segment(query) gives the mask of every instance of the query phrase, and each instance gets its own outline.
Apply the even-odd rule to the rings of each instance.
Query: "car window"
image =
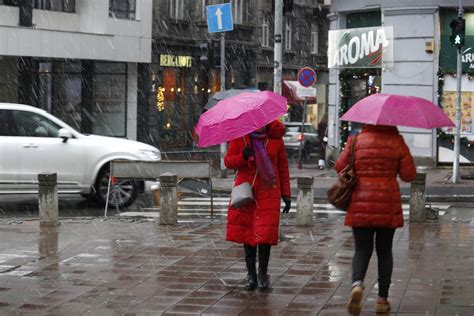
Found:
[[[317,131],[316,128],[312,125],[305,125],[304,128],[304,133],[315,133],[316,135]],[[301,125],[297,125],[299,126],[286,126],[286,131],[289,132],[300,132],[301,130]]]
[[[301,129],[297,126],[287,126],[287,132],[299,132],[299,129]]]
[[[16,136],[31,137],[58,137],[58,132],[61,127],[47,118],[37,113],[29,112],[28,111],[14,110],[12,113],[13,122],[16,127]]]
[[[7,115],[7,111],[5,110],[0,110],[0,136],[11,136],[11,130],[9,127]]]
[[[305,125],[304,128],[304,132],[307,133],[317,133],[317,132],[314,126],[312,125]]]

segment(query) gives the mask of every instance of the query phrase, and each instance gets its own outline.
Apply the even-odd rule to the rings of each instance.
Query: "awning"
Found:
[[[316,88],[310,87],[308,88],[303,86],[297,81],[286,80],[282,80],[282,95],[288,99],[288,104],[299,104],[303,102],[305,95],[308,103],[316,103],[316,92],[317,94]]]

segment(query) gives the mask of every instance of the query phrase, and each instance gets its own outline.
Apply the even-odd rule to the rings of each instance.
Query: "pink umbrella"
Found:
[[[242,93],[218,102],[215,106],[201,115],[195,130],[199,136],[198,147],[206,147],[223,143],[243,136],[266,125],[287,112],[287,103],[286,98],[269,91],[263,91],[254,93]]]
[[[448,116],[435,104],[425,99],[417,97],[388,94],[373,94],[359,101],[354,105],[340,118],[341,120],[365,123],[373,125],[405,126],[429,129],[434,128],[455,126]]]

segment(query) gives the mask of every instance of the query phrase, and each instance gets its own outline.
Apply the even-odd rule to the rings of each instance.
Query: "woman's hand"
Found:
[[[285,204],[285,206],[282,211],[282,213],[288,213],[290,211],[291,205],[291,197],[286,196],[282,196],[282,198]]]

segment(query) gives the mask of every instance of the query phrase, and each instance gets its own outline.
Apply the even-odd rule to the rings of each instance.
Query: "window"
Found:
[[[75,0],[34,0],[33,2],[34,6],[32,6],[36,9],[55,11],[74,13],[75,11]]]
[[[318,28],[318,24],[313,23],[311,26],[311,53],[314,54],[318,54],[319,52],[319,47]]]
[[[169,17],[175,20],[183,20],[184,18],[184,0],[170,0],[169,5]]]
[[[114,18],[125,19],[132,19],[132,20],[136,18],[136,0],[109,0],[109,16]]]
[[[265,15],[263,19],[262,26],[262,47],[270,47],[270,34],[269,19],[267,15]]]
[[[285,50],[289,51],[292,50],[292,20],[288,18],[287,18],[285,22]]]
[[[244,24],[247,13],[247,9],[246,0],[232,0],[233,21],[233,23],[238,24]]]
[[[49,119],[37,113],[30,112],[26,111],[16,110],[12,110],[12,115],[13,121],[16,128],[15,133],[16,136],[25,137],[58,137],[58,132],[61,127]]]
[[[15,6],[19,6],[19,1],[21,0],[0,0],[0,4],[2,5]]]
[[[94,66],[93,97],[93,116],[94,120],[93,129],[93,133],[106,136],[126,137],[126,119],[127,109],[126,105],[127,91],[127,69],[125,63],[102,63],[96,62]]]
[[[75,11],[75,0],[33,0],[32,2],[33,8],[42,10],[57,11],[63,12],[74,13]],[[21,0],[0,0],[0,4],[12,6],[20,6]]]

